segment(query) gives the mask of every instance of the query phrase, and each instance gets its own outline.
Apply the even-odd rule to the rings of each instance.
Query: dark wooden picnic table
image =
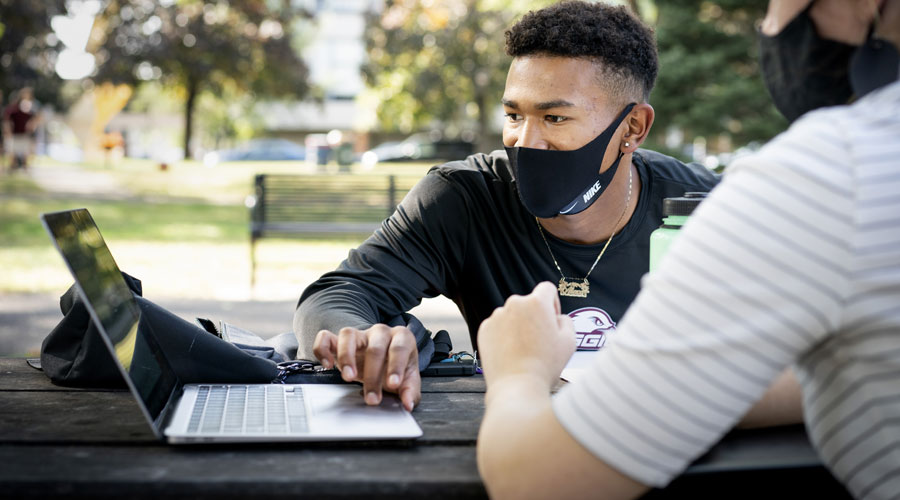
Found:
[[[422,401],[413,414],[425,433],[418,440],[395,442],[315,443],[171,446],[155,440],[131,395],[127,391],[67,388],[53,385],[45,375],[19,358],[0,358],[0,498],[43,498],[57,496],[92,498],[271,498],[475,498],[487,496],[476,469],[475,443],[483,411],[484,380],[481,376],[424,378]],[[830,499],[847,495],[823,466],[800,425],[772,429],[732,432],[664,490],[653,490],[647,498],[732,497],[732,493],[771,492],[769,498],[779,498],[776,480],[800,481],[811,495],[818,492]]]

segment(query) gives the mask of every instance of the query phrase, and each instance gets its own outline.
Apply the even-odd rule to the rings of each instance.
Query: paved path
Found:
[[[36,355],[40,350],[41,343],[62,317],[59,305],[59,296],[55,294],[0,294],[0,355]],[[190,300],[170,298],[154,301],[179,316],[189,321],[202,317],[225,321],[255,332],[265,338],[291,330],[292,316],[296,301],[236,301]],[[472,350],[466,326],[454,304],[446,299],[440,298],[426,301],[411,312],[433,331],[444,329],[451,333],[455,351]]]
[[[32,180],[46,192],[54,196],[78,197],[82,196],[94,199],[127,199],[135,196],[124,187],[112,176],[102,171],[82,169],[71,166],[35,165],[29,168],[29,174]]]

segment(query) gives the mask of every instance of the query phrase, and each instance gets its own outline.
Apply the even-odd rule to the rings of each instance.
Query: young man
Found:
[[[723,182],[697,210],[658,270],[646,279],[641,293],[587,376],[550,397],[550,389],[572,349],[571,325],[561,313],[552,285],[540,283],[529,297],[513,297],[481,325],[479,341],[488,390],[478,449],[479,467],[492,498],[529,498],[597,496],[622,499],[637,496],[651,486],[662,487],[711,446],[741,418],[785,367],[794,364],[803,392],[804,419],[811,439],[829,468],[856,498],[896,498],[900,489],[900,205],[900,81],[900,0],[873,2],[849,0],[790,1],[772,2],[762,33],[774,38],[771,54],[806,71],[843,74],[857,101],[808,114],[754,155],[730,165]],[[859,46],[841,61],[814,47],[845,36]],[[787,33],[806,30],[808,55],[790,60],[798,50]],[[788,104],[791,88],[770,84],[774,98]],[[848,19],[868,16],[855,33],[847,33]],[[847,100],[848,95],[817,95],[816,102]],[[814,22],[823,11],[830,12],[825,23]],[[785,67],[763,65],[764,72]]]
[[[346,380],[362,380],[367,403],[378,404],[383,387],[398,394],[410,410],[419,397],[420,382],[416,343],[406,326],[388,326],[384,323],[417,305],[422,298],[443,294],[458,304],[473,337],[482,321],[511,295],[526,293],[543,280],[558,283],[562,310],[586,326],[587,347],[598,348],[637,294],[641,277],[648,269],[649,234],[661,225],[661,200],[691,191],[709,191],[719,178],[700,165],[687,165],[652,151],[638,150],[653,124],[654,111],[647,101],[657,74],[657,54],[652,32],[622,7],[571,1],[528,14],[507,32],[507,52],[512,58],[502,102],[508,116],[503,131],[504,150],[434,167],[402,202],[395,213],[335,271],[323,276],[303,293],[293,322],[301,358],[314,354],[327,367],[338,366]]]

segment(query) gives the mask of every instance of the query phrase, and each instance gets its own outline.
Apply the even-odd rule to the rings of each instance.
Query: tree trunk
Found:
[[[192,128],[194,108],[199,85],[195,81],[189,80],[186,85],[187,97],[185,105],[185,123],[183,148],[184,152],[184,157],[186,160],[191,158],[190,146],[192,135]]]
[[[641,17],[641,11],[639,7],[638,2],[637,0],[627,0],[627,4],[632,12],[639,17]]]
[[[488,93],[490,69],[490,58],[475,53],[475,57],[477,69],[475,73],[473,99],[478,109],[477,122],[477,136],[473,145],[476,152],[489,153],[500,146],[491,139],[496,135],[490,129],[488,103]],[[473,26],[476,32],[481,30],[482,21],[484,17],[483,10],[479,8],[479,0],[471,0],[468,4],[468,11],[471,13],[467,22]]]
[[[490,153],[494,149],[499,148],[499,145],[492,139],[494,136],[493,131],[489,130],[490,124],[488,123],[490,114],[487,108],[487,101],[484,90],[485,89],[477,88],[475,94],[475,102],[478,107],[478,116],[477,120],[478,124],[477,137],[475,144],[476,152]]]

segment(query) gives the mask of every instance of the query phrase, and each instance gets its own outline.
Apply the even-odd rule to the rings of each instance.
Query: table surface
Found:
[[[466,498],[487,496],[476,469],[475,443],[483,411],[484,379],[479,375],[467,377],[431,377],[423,379],[422,401],[413,414],[425,434],[417,440],[404,441],[171,446],[156,440],[128,391],[68,388],[53,385],[47,377],[20,358],[0,358],[0,491],[14,499],[62,494],[85,497],[148,498],[236,498],[271,497],[315,498],[390,497]],[[828,493],[844,493],[820,462],[801,425],[731,433],[664,490],[651,491],[650,497],[675,498],[689,492],[750,487],[760,484],[760,474],[781,475],[812,481]]]

